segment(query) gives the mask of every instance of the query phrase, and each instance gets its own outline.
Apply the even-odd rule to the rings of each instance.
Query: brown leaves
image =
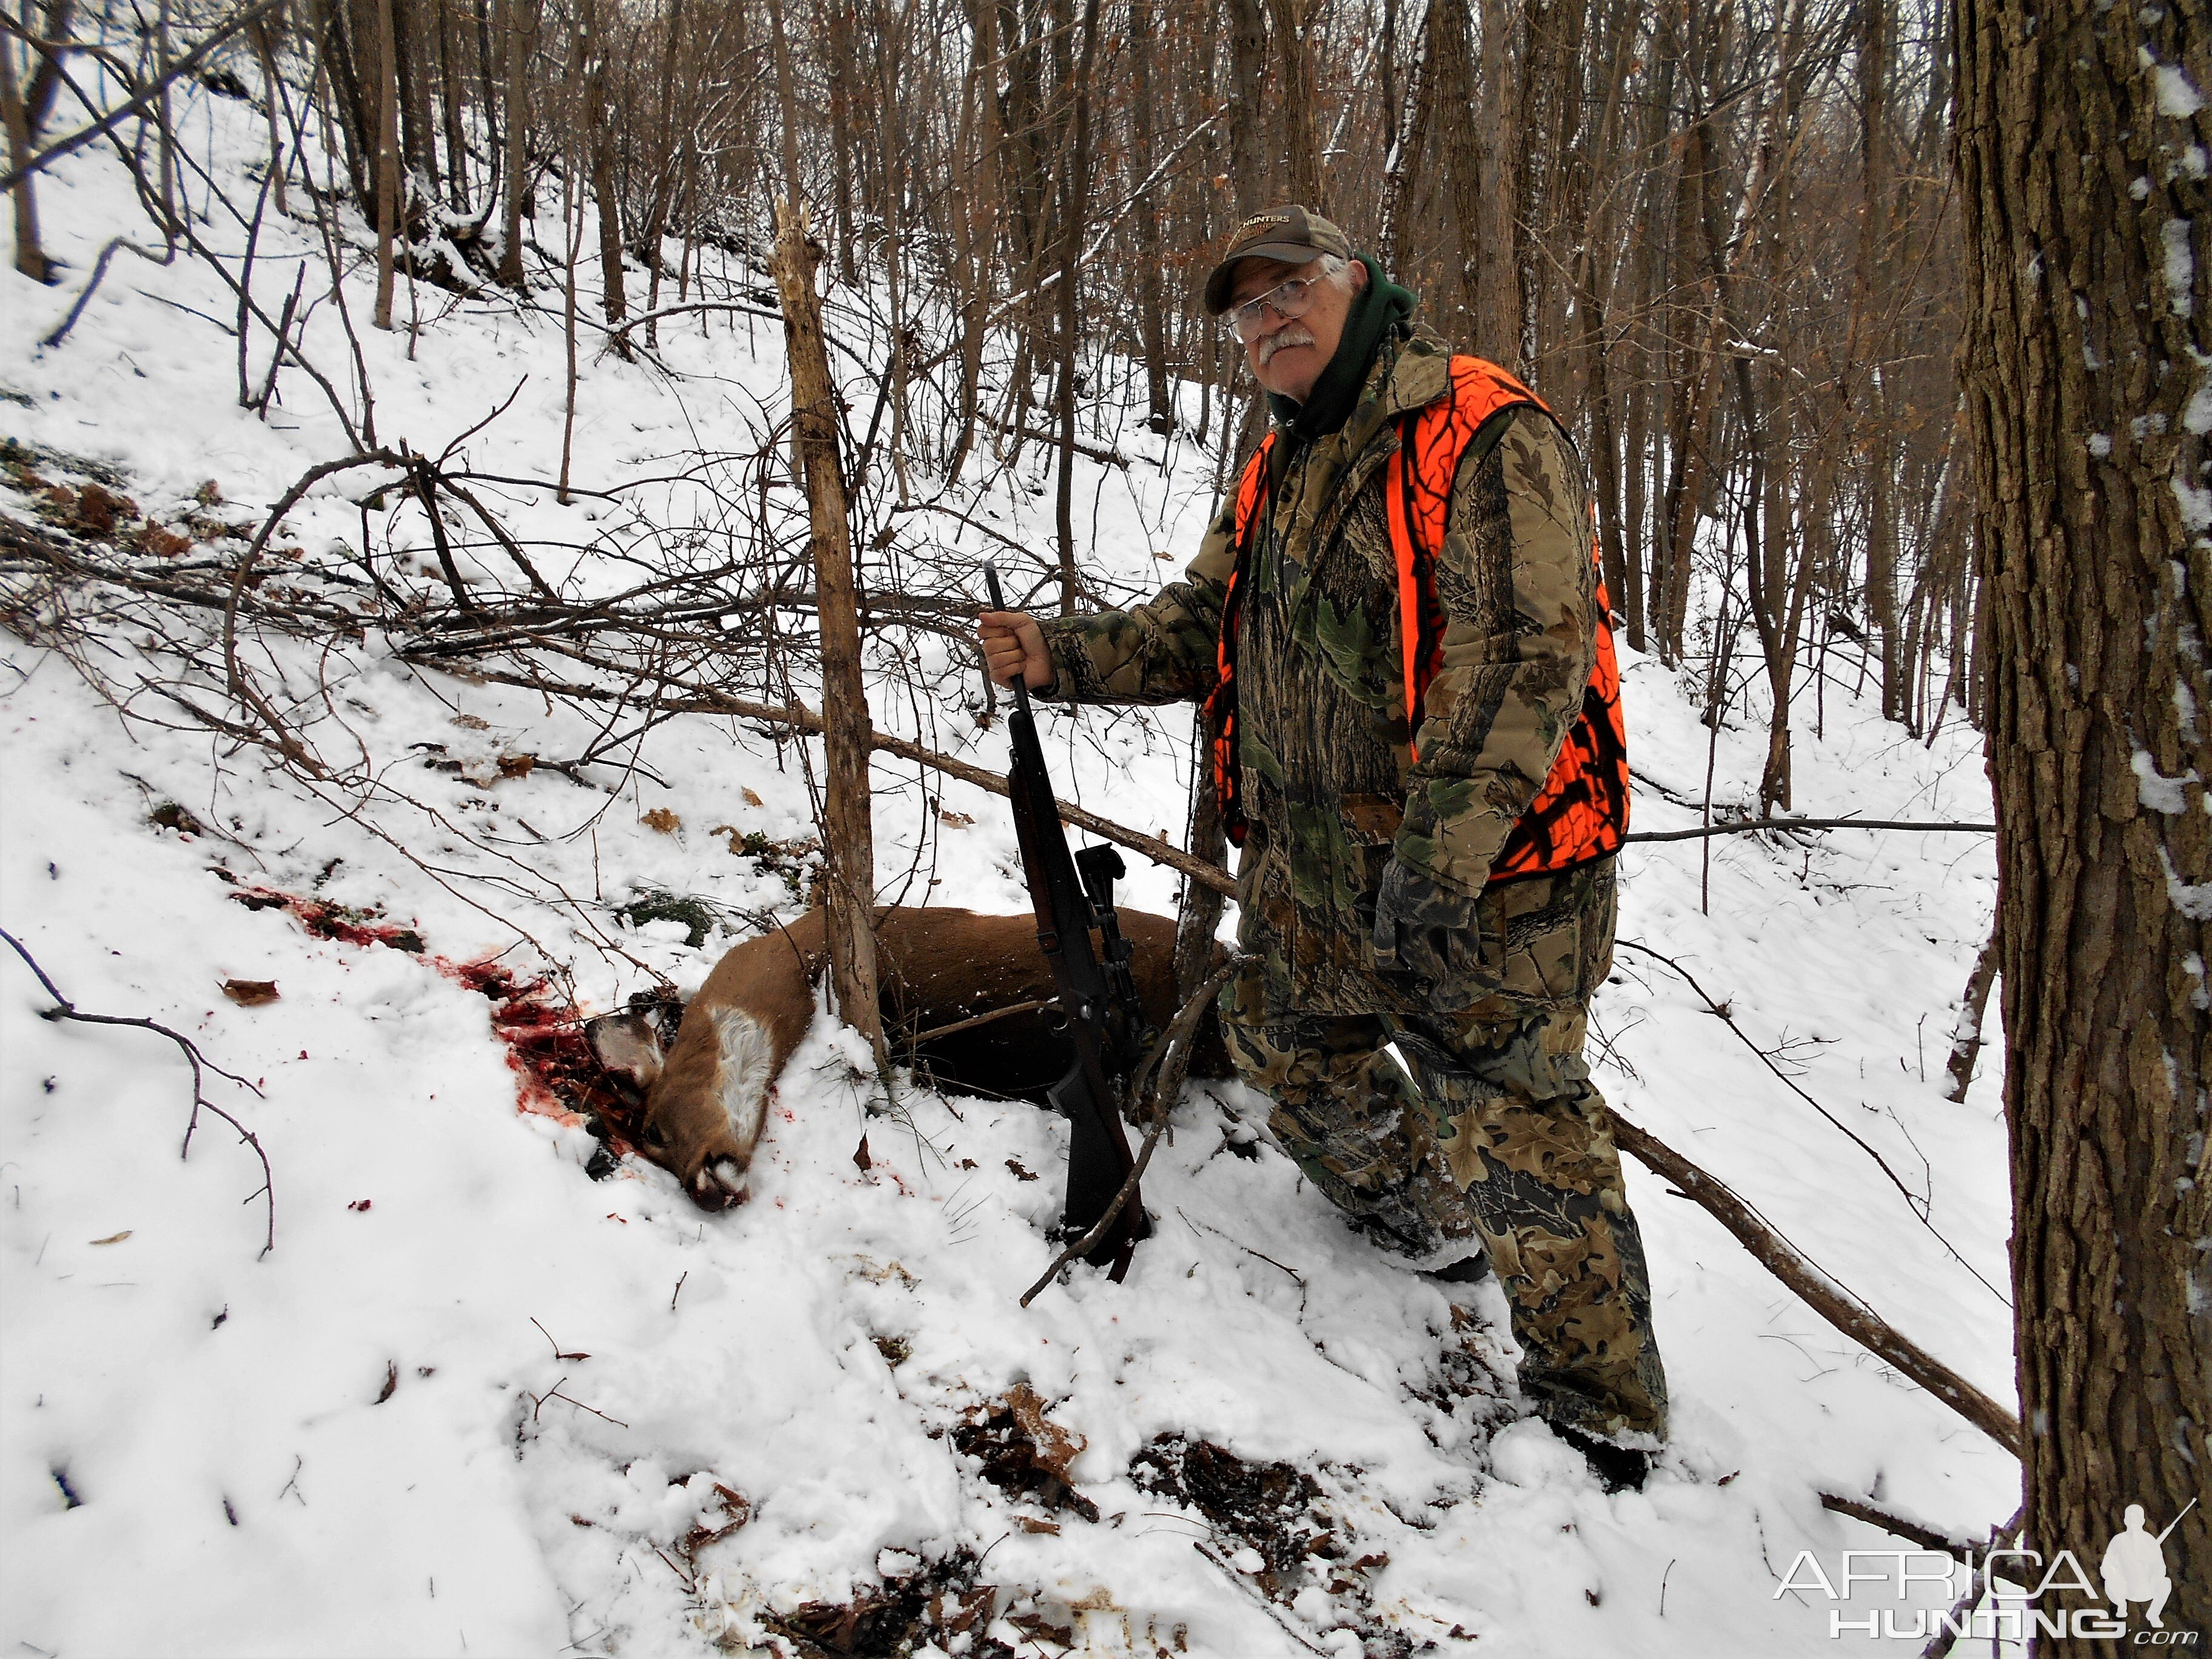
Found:
[[[1068,1475],[1069,1466],[1084,1448],[1084,1439],[1046,1417],[1047,1404],[1027,1382],[1015,1384],[1003,1398],[978,1409],[967,1422],[953,1431],[952,1438],[958,1450],[982,1460],[982,1478],[1016,1498],[1030,1497],[1048,1510],[1069,1509],[1088,1522],[1098,1520],[1097,1506],[1075,1489]]]
[[[704,1519],[694,1525],[677,1546],[688,1562],[701,1549],[717,1541],[747,1525],[752,1516],[749,1500],[728,1486],[718,1481],[713,1483],[720,1516]]]
[[[682,828],[682,819],[674,811],[665,807],[656,807],[641,815],[640,822],[646,827],[661,835],[673,835]]]
[[[767,1621],[783,1636],[801,1644],[801,1652],[856,1656],[856,1659],[886,1659],[924,1649],[986,1654],[1008,1651],[997,1643],[981,1639],[994,1614],[999,1593],[995,1586],[974,1582],[978,1561],[963,1549],[909,1576],[888,1575],[882,1589],[863,1589],[851,1603],[811,1602],[782,1617],[769,1613]]]
[[[138,506],[129,498],[94,482],[88,482],[75,491],[65,486],[52,486],[45,494],[50,518],[62,527],[91,539],[102,540],[113,537],[119,520],[137,520],[140,515]]]
[[[276,981],[246,980],[231,978],[223,981],[222,987],[224,995],[234,1003],[243,1007],[262,1006],[280,1000]]]
[[[165,558],[176,557],[189,550],[195,544],[191,538],[149,520],[142,526],[134,538],[140,550]]]
[[[763,799],[750,787],[741,787],[741,797],[748,805],[757,808],[764,807]]]

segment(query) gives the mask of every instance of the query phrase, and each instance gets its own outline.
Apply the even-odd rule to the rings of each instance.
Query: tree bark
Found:
[[[375,327],[388,331],[392,326],[396,234],[400,187],[398,144],[399,96],[393,10],[394,0],[377,0],[379,99],[375,176],[378,250],[377,282],[373,321]]]
[[[1175,430],[1176,414],[1168,373],[1158,188],[1145,187],[1155,164],[1155,130],[1158,120],[1151,46],[1154,16],[1150,0],[1131,0],[1130,23],[1132,40],[1140,43],[1132,53],[1132,105],[1129,113],[1132,148],[1132,169],[1141,192],[1135,205],[1137,323],[1146,384],[1148,429],[1164,437]]]
[[[31,126],[26,105],[20,93],[15,70],[12,43],[0,44],[0,118],[4,120],[10,167],[19,176],[11,192],[15,235],[15,265],[19,273],[43,284],[50,280],[48,262],[42,250],[38,222],[33,179],[28,169],[31,155]]]
[[[1268,0],[1269,16],[1275,41],[1279,92],[1276,100],[1283,113],[1282,152],[1287,195],[1316,213],[1328,213],[1321,153],[1314,116],[1314,86],[1305,25],[1297,0]]]
[[[1514,211],[1516,192],[1513,162],[1519,147],[1520,112],[1509,61],[1514,10],[1506,0],[1480,0],[1480,88],[1470,127],[1478,144],[1476,205],[1472,228],[1462,216],[1462,234],[1472,238],[1462,250],[1462,283],[1472,313],[1474,347],[1511,372],[1524,373],[1519,272],[1521,238]]]
[[[585,79],[586,135],[599,234],[604,316],[610,324],[622,321],[628,315],[623,256],[623,218],[614,163],[613,112],[609,94],[607,54],[616,40],[608,16],[594,8],[590,15],[590,62]],[[616,349],[628,355],[623,336],[609,337]]]
[[[35,144],[62,88],[63,44],[70,40],[76,0],[47,0],[44,34],[48,46],[35,53],[38,60],[24,96],[29,140]],[[256,23],[254,31],[265,41],[264,25]]]
[[[527,175],[528,68],[535,27],[535,0],[504,0],[506,159],[503,169],[507,191],[503,236],[497,280],[517,293],[526,289],[526,277],[522,260],[522,219],[532,213],[532,191]]]
[[[788,197],[778,204],[773,273],[778,288],[793,383],[793,417],[805,475],[820,618],[826,766],[824,821],[832,985],[840,1016],[867,1039],[882,1063],[885,1053],[878,993],[878,966],[871,923],[875,889],[870,770],[871,726],[863,678],[848,512],[839,455],[839,421],[815,288],[816,258],[799,204]]]
[[[1969,319],[1962,359],[1979,478],[1976,549],[1987,607],[1988,759],[1996,805],[2004,1084],[2015,1218],[2012,1245],[2028,1540],[2046,1556],[2070,1547],[2091,1570],[2132,1503],[2164,1540],[2169,1629],[2212,1625],[2212,1201],[2205,1143],[2212,1053],[2204,963],[2212,913],[2212,826],[2202,781],[2212,774],[2212,687],[2201,642],[2212,635],[2212,448],[2192,411],[2208,394],[2212,335],[2201,289],[2212,258],[2206,185],[2170,159],[2212,143],[2207,27],[2201,4],[2111,15],[2092,0],[2059,0],[2035,9],[1963,0],[1954,15],[1958,181]],[[2066,1638],[2040,1643],[2045,1655],[2108,1653],[2111,1644]]]
[[[1877,315],[1888,299],[1881,268],[1888,230],[1889,203],[1887,132],[1888,6],[1879,0],[1861,0],[1858,49],[1858,88],[1862,128],[1862,216],[1860,228],[1854,335],[1860,363],[1849,366],[1862,388],[1861,447],[1864,453],[1867,484],[1867,594],[1869,621],[1881,637],[1882,713],[1891,720],[1903,717],[1899,637],[1896,514],[1892,471],[1894,459],[1881,367],[1887,331],[1878,325]]]
[[[1227,0],[1225,11],[1230,36],[1231,76],[1229,132],[1231,187],[1237,216],[1240,221],[1258,211],[1268,195],[1269,173],[1261,161],[1264,131],[1256,116],[1261,106],[1267,70],[1266,23],[1259,0]]]
[[[1080,63],[1074,74],[1072,155],[1061,169],[1058,400],[1059,451],[1055,512],[1062,616],[1073,616],[1079,609],[1079,581],[1075,558],[1073,501],[1080,313],[1080,253],[1091,160],[1091,81],[1098,32],[1100,0],[1086,0],[1081,22]]]

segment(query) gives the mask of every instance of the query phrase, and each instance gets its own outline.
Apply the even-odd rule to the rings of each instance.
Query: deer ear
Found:
[[[586,1023],[586,1039],[600,1065],[610,1073],[627,1079],[641,1091],[649,1090],[662,1073],[664,1054],[657,1030],[645,1016],[636,1012],[602,1016]]]

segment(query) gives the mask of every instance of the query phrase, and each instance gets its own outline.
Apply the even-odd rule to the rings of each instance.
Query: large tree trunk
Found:
[[[816,262],[798,202],[787,198],[778,205],[773,270],[781,300],[793,385],[794,428],[803,461],[820,617],[826,766],[824,822],[832,986],[840,1015],[884,1056],[874,940],[871,930],[874,891],[870,760],[870,720],[861,667],[849,519],[839,454],[836,404],[814,286]]]
[[[1100,0],[1086,0],[1082,19],[1081,58],[1075,73],[1072,146],[1061,177],[1059,345],[1057,422],[1060,439],[1055,512],[1062,616],[1075,615],[1081,587],[1076,563],[1073,519],[1073,462],[1075,453],[1080,309],[1080,251],[1089,194],[1091,149],[1091,81],[1098,31]]]
[[[519,292],[527,288],[522,258],[522,221],[526,213],[533,216],[531,185],[527,178],[528,83],[529,58],[537,21],[535,0],[504,0],[506,158],[503,169],[507,193],[498,278],[502,284]]]
[[[1136,300],[1138,328],[1147,391],[1146,428],[1163,437],[1174,430],[1177,416],[1169,383],[1159,206],[1160,189],[1148,183],[1155,164],[1154,128],[1159,120],[1152,70],[1153,15],[1150,0],[1131,0],[1130,20],[1131,39],[1147,45],[1132,53],[1133,103],[1129,112],[1132,167],[1139,191],[1135,207]]]
[[[616,45],[615,21],[595,9],[590,14],[592,39],[587,46],[592,56],[585,81],[586,123],[592,185],[599,232],[604,316],[610,324],[623,321],[627,314],[623,252],[623,218],[614,161],[613,109],[611,102],[606,53]],[[629,356],[623,336],[609,337],[623,356]]]
[[[1478,207],[1472,227],[1462,217],[1462,232],[1472,239],[1462,251],[1463,284],[1474,317],[1474,347],[1514,373],[1524,373],[1519,270],[1521,233],[1514,211],[1516,198],[1515,161],[1520,147],[1520,108],[1509,59],[1515,9],[1506,0],[1480,0],[1480,92],[1471,128],[1479,143]]]
[[[1230,34],[1231,75],[1229,134],[1231,185],[1236,212],[1240,221],[1259,210],[1268,196],[1269,172],[1263,161],[1264,131],[1256,114],[1261,108],[1267,74],[1266,27],[1260,0],[1226,0],[1225,21]]]
[[[374,326],[388,331],[392,326],[395,261],[394,244],[399,210],[400,174],[398,148],[399,103],[393,0],[377,0],[379,97],[375,173],[377,246],[377,280],[373,320]]]
[[[28,168],[31,159],[31,126],[25,100],[19,93],[11,46],[0,49],[0,119],[4,119],[9,167],[20,175],[12,192],[15,229],[15,266],[21,274],[43,284],[49,281],[48,261],[42,250],[38,224],[33,180]]]
[[[1314,117],[1315,88],[1305,25],[1297,0],[1268,0],[1269,16],[1277,49],[1278,94],[1273,100],[1283,114],[1282,151],[1287,195],[1316,213],[1328,212],[1320,142]]]
[[[1857,357],[1873,370],[1859,378],[1863,389],[1861,432],[1868,483],[1867,587],[1869,620],[1881,640],[1882,706],[1885,717],[1903,717],[1899,674],[1896,510],[1893,484],[1893,448],[1887,415],[1887,397],[1880,372],[1887,332],[1879,318],[1888,300],[1883,265],[1889,217],[1887,116],[1888,43],[1888,4],[1863,0],[1859,9],[1858,85],[1862,125],[1862,178],[1863,195],[1858,245],[1855,329]]]
[[[2164,1541],[2169,1630],[2212,1625],[2212,1202],[2205,1140],[2212,1048],[2203,966],[2212,914],[2212,828],[2202,780],[2212,775],[2212,684],[2201,646],[2212,630],[2212,512],[2203,470],[2212,451],[2189,411],[2207,385],[2212,330],[2198,287],[2212,262],[2212,225],[2203,184],[2166,159],[2211,143],[2203,13],[2196,4],[2113,15],[2089,0],[2058,0],[2036,10],[1963,0],[1956,14],[1958,169],[1966,276],[1968,415],[1981,469],[1977,543],[1988,603],[1989,757],[1998,822],[2002,1006],[2015,1221],[2012,1250],[2030,1547],[2076,1552],[2092,1571],[2133,1503],[2156,1534],[2198,1499]],[[2111,1653],[2112,1643],[2045,1640],[2047,1654]]]

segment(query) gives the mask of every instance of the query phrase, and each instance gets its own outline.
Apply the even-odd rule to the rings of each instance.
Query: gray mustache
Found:
[[[1284,349],[1300,346],[1310,346],[1316,343],[1314,337],[1303,328],[1286,328],[1264,338],[1260,348],[1260,364],[1264,367],[1278,351]]]

